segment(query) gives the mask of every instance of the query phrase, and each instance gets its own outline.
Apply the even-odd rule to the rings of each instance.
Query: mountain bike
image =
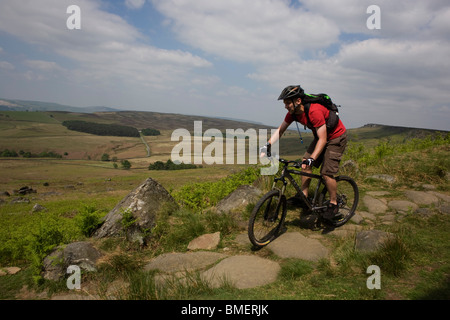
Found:
[[[318,223],[328,226],[335,227],[340,227],[349,221],[354,214],[358,204],[359,198],[359,193],[357,185],[353,179],[347,176],[338,176],[335,178],[337,182],[337,193],[338,213],[333,220],[324,219],[322,216],[327,209],[330,200],[330,196],[322,176],[297,170],[301,168],[301,162],[279,159],[278,161],[283,165],[281,175],[274,179],[272,189],[260,198],[253,209],[249,220],[248,229],[248,235],[251,242],[254,246],[260,248],[265,246],[275,239],[283,229],[283,226],[287,211],[287,200],[285,194],[288,183],[292,184],[297,192],[297,197],[300,198],[303,207],[309,214],[316,213],[318,217]],[[292,176],[293,174],[317,179],[317,185],[314,193],[312,197],[306,197],[302,192],[301,188]],[[278,185],[281,181],[281,187]]]

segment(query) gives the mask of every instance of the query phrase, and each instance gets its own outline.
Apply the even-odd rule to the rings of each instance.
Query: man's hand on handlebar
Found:
[[[271,144],[268,142],[266,145],[260,148],[260,156],[261,158],[267,155],[267,157],[271,158]]]
[[[310,168],[314,165],[314,161],[316,161],[312,158],[308,158],[310,159],[304,159],[302,162],[302,169],[307,169],[308,167]]]

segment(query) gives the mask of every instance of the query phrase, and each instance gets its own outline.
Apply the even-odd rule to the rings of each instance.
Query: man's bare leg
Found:
[[[333,176],[323,175],[324,180],[330,196],[330,203],[337,205],[337,183]]]
[[[308,193],[311,180],[311,178],[304,176],[302,176],[302,183],[301,187],[303,194],[307,197],[308,197]],[[301,170],[306,173],[312,174],[312,170],[311,167],[307,166]]]

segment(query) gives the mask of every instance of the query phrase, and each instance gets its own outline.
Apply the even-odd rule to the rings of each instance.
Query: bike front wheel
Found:
[[[278,190],[272,190],[267,193],[258,201],[253,210],[249,219],[248,232],[249,239],[253,245],[259,248],[263,247],[275,239],[281,230],[287,212],[286,197]]]
[[[339,209],[338,214],[333,221],[325,220],[324,219],[324,223],[337,227],[342,226],[352,218],[355,213],[358,204],[359,198],[359,191],[357,185],[353,179],[349,177],[345,176],[336,176],[337,188],[337,201]],[[327,189],[328,188],[324,188],[319,198],[319,206],[328,206],[330,199],[330,195]]]

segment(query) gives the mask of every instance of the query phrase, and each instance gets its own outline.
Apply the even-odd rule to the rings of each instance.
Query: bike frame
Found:
[[[290,163],[298,163],[293,161],[288,161],[280,159],[284,166],[282,173],[280,177],[274,179],[274,181],[272,189],[277,189],[276,186],[277,182],[282,181],[283,185],[281,189],[281,195],[284,195],[286,188],[287,184],[286,177],[294,187],[301,198],[306,204],[309,210],[314,211],[324,210],[327,206],[315,206],[318,200],[319,191],[322,185],[326,188],[325,182],[322,176],[297,170],[293,170],[288,168]],[[295,174],[297,175],[304,176],[319,180],[315,190],[314,195],[312,202],[306,197],[300,187],[291,174]]]

